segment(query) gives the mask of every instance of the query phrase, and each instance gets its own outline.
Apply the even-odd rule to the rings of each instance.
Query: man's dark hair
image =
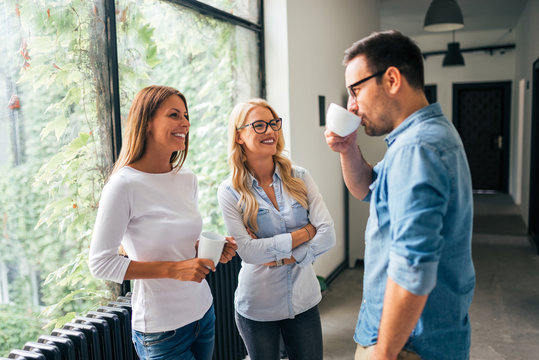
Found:
[[[396,30],[391,30],[382,32],[373,32],[368,36],[356,42],[349,48],[345,52],[343,63],[345,66],[356,57],[361,55],[365,56],[369,69],[373,73],[383,71],[391,66],[397,67],[401,73],[406,79],[410,86],[417,89],[424,90],[424,71],[422,54],[416,43]],[[382,81],[378,77],[377,82]]]

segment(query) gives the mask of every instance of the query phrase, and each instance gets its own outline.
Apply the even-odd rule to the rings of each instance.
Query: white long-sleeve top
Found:
[[[145,173],[126,166],[113,175],[103,189],[90,248],[89,264],[92,274],[97,277],[121,283],[131,260],[140,261],[179,261],[196,257],[195,243],[199,236],[202,228],[202,219],[198,210],[197,197],[197,180],[195,175],[184,167],[180,171],[157,174]],[[211,305],[213,300],[208,284],[205,280],[200,283],[170,279],[139,279],[134,281],[132,300],[132,326],[135,330],[148,333],[173,330],[202,318]],[[119,256],[117,250],[122,243],[129,258]]]
[[[235,308],[239,314],[249,319],[259,321],[273,321],[291,318],[311,308],[320,302],[321,298],[320,286],[312,265],[316,258],[330,249],[336,242],[333,221],[318,189],[311,176],[304,168],[293,166],[294,176],[303,180],[307,189],[308,209],[304,208],[284,190],[279,167],[274,173],[272,183],[279,209],[277,210],[255,178],[251,175],[251,190],[259,204],[257,219],[258,229],[255,240],[248,234],[242,219],[243,210],[238,204],[241,195],[233,188],[230,177],[219,186],[218,198],[228,232],[234,237],[238,245],[238,253],[242,259],[242,267],[239,274],[238,285],[235,295]],[[306,226],[309,222],[317,229],[317,233],[311,240],[293,249],[291,232]],[[290,257],[293,255],[297,263],[276,267],[270,267],[262,264]]]

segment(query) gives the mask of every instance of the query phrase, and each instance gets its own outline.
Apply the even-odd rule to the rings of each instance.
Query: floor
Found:
[[[474,232],[472,246],[477,279],[476,291],[470,310],[472,333],[471,360],[529,359],[539,359],[539,256],[528,240],[525,226],[509,196],[496,194],[476,194],[474,198],[475,203]],[[346,269],[329,287],[325,292],[320,307],[324,340],[324,360],[353,359],[355,344],[352,338],[357,318],[362,291],[363,268]]]

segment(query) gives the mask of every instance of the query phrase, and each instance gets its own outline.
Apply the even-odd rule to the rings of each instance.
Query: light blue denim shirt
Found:
[[[305,209],[283,189],[279,167],[274,173],[272,182],[279,210],[277,210],[255,178],[251,175],[251,189],[259,205],[257,217],[258,231],[255,240],[248,234],[242,220],[242,210],[238,203],[240,195],[232,186],[231,177],[224,181],[218,188],[218,199],[229,234],[234,237],[238,245],[238,253],[242,259],[242,266],[238,279],[238,285],[235,295],[235,307],[237,312],[245,318],[258,321],[273,321],[292,318],[318,304],[321,299],[320,287],[312,265],[316,258],[331,248],[335,243],[335,234],[333,221],[318,189],[311,176],[305,169],[294,166],[293,171],[294,176],[303,180],[307,188],[309,209]],[[316,235],[309,241],[292,250],[292,238],[290,233],[310,223],[317,229]],[[262,264],[290,257],[293,255],[297,263],[276,267],[269,267]]]
[[[376,343],[383,305],[386,282],[388,276],[403,288],[417,295],[429,294],[424,310],[405,347],[417,353],[424,359],[469,359],[470,325],[468,313],[475,285],[475,275],[471,253],[473,206],[471,178],[466,156],[461,140],[455,128],[442,114],[440,105],[436,103],[419,110],[406,119],[385,138],[388,148],[383,160],[373,168],[373,181],[365,201],[370,201],[370,214],[366,229],[364,292],[354,338],[357,343],[366,346]]]

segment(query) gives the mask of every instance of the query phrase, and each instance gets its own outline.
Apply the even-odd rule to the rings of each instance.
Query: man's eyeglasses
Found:
[[[354,90],[354,88],[367,81],[377,76],[383,75],[387,70],[386,68],[385,70],[377,72],[354,83],[348,86],[347,88],[349,96],[355,100],[356,98],[356,94]]]
[[[264,134],[267,130],[268,126],[270,126],[271,127],[273,131],[277,131],[281,129],[282,124],[282,120],[281,118],[277,118],[269,121],[268,122],[263,120],[257,120],[251,123],[242,126],[237,128],[236,130],[240,130],[249,126],[252,126],[253,130],[257,133],[260,134]]]

